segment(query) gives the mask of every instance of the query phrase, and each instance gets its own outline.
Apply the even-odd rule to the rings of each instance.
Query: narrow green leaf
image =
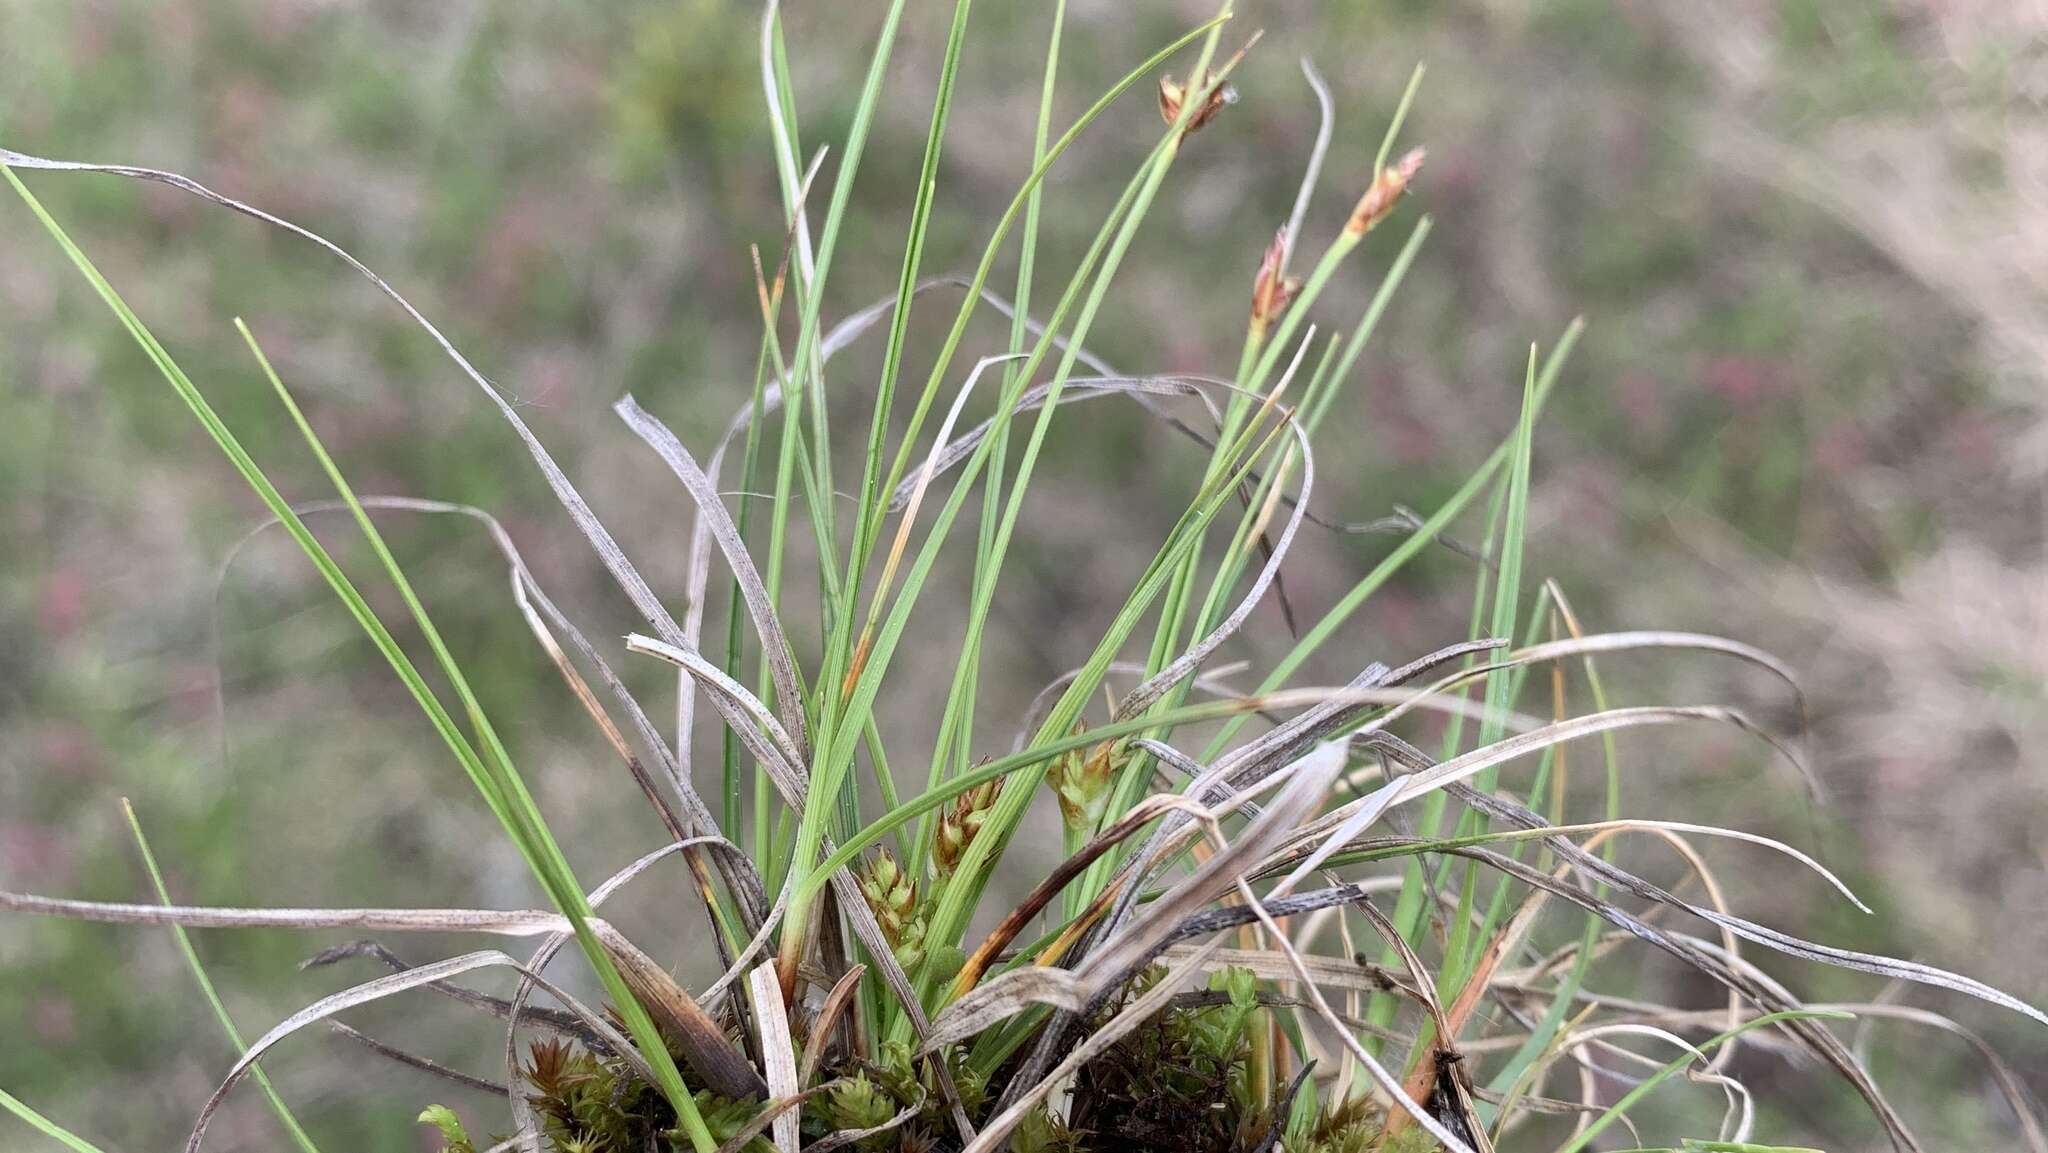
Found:
[[[1,172],[229,460],[298,544],[408,688],[478,788],[560,910],[571,921],[584,952],[659,1076],[663,1092],[672,1099],[699,1153],[715,1153],[716,1148],[652,1022],[588,927],[589,905],[508,760],[486,766],[367,602],[166,350],[12,169],[0,164]],[[300,424],[389,567],[396,568],[360,506],[300,417]],[[503,754],[463,681],[457,686],[497,759]],[[419,616],[425,616],[401,578],[401,587]],[[297,408],[270,375],[296,417]],[[438,655],[446,653],[433,633]]]
[[[587,923],[593,914],[584,892],[462,670],[379,531],[247,326],[238,317],[235,323],[271,386],[390,577],[455,691],[485,748],[482,757],[453,727],[436,698],[366,604],[361,618],[374,623],[390,653],[395,653],[417,687],[414,692],[447,727],[446,734],[474,780],[489,783],[485,795],[497,797],[501,819],[558,909],[568,918],[583,951],[678,1114],[699,1153],[716,1149],[716,1142],[701,1117],[658,1028],[632,992]]]
[[[171,930],[188,968],[227,1038],[238,1056],[246,1052],[247,1046],[204,968],[186,930],[175,923]],[[276,1090],[261,1066],[257,1064],[250,1071],[278,1119],[298,1147],[308,1153],[319,1153],[318,1148]],[[166,906],[174,905],[157,863],[130,801],[124,797],[121,801],[122,810],[160,903]]]
[[[956,477],[953,493],[936,518],[895,602],[876,634],[876,641],[848,700],[839,709],[829,732],[821,724],[813,786],[832,796],[842,786],[858,738],[911,609],[965,497],[986,462],[994,440],[985,438]],[[1134,72],[1100,100],[1061,139],[1034,170],[998,224],[968,289],[960,312],[940,354],[892,470],[876,496],[881,499],[895,487],[918,426],[960,342],[1001,245],[1029,193],[1079,131],[1143,73]],[[1032,356],[1017,378],[1020,385],[1044,356],[1066,312],[1085,283],[1119,214],[1134,203],[1146,176],[1175,139],[1171,131],[1146,161],[1090,250]],[[810,866],[822,844],[825,815],[816,805],[799,816],[797,841],[791,867],[804,877],[816,876]],[[791,904],[784,926],[783,960],[792,962],[811,910],[800,900]],[[1155,55],[1148,68],[1204,31],[1199,28]],[[997,407],[999,420],[1013,408],[1016,397],[1007,393]],[[1040,419],[1052,411],[1056,397],[1049,397]],[[874,612],[878,612],[885,589],[877,588]],[[806,882],[802,889],[815,893],[815,886]],[[1221,19],[1203,27],[1214,30]],[[1070,370],[1072,355],[1063,361]]]
[[[4,1090],[0,1090],[0,1105],[29,1125],[76,1153],[103,1153],[97,1147],[51,1121]]]
[[[860,495],[857,527],[844,579],[848,585],[857,585],[875,544],[886,503],[877,498],[888,424],[902,361],[914,294],[935,195],[940,158],[972,0],[956,0],[924,151],[887,342],[872,421]]]
[[[1556,1153],[1578,1153],[1611,1124],[1625,1114],[1653,1090],[1692,1065],[1699,1058],[1688,1052],[1661,1067],[1621,1097],[1617,1102],[1558,1149]],[[1800,1010],[1763,1014],[1704,1042],[1697,1047],[1700,1053],[1709,1054],[1722,1044],[1752,1030],[1785,1021],[1805,1019],[1853,1020],[1852,1014],[1829,1011]]]

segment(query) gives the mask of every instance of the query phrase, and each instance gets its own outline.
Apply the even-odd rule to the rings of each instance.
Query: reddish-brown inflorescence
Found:
[[[944,810],[935,833],[933,852],[934,863],[942,876],[952,872],[982,826],[994,804],[1001,782],[997,780],[991,780],[966,791],[956,798],[952,806]]]
[[[1217,85],[1209,94],[1202,105],[1190,118],[1186,131],[1191,134],[1203,127],[1219,113],[1223,107],[1235,101],[1234,91],[1227,85]],[[1188,90],[1168,75],[1161,78],[1159,88],[1159,108],[1164,121],[1170,126],[1179,118]],[[1198,76],[1192,86],[1198,90],[1202,87],[1204,81]]]
[[[1425,157],[1424,149],[1418,148],[1409,152],[1393,164],[1381,170],[1357,203],[1345,227],[1346,234],[1353,237],[1362,236],[1390,214],[1423,164]]]
[[[1301,277],[1286,274],[1284,265],[1288,248],[1288,227],[1283,225],[1265,251],[1254,279],[1250,321],[1255,332],[1262,333],[1284,312],[1302,286]]]

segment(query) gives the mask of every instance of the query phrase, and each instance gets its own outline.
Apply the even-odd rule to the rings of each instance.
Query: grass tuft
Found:
[[[761,333],[751,397],[704,458],[630,395],[613,407],[696,507],[680,622],[501,392],[389,284],[319,235],[170,173],[5,155],[6,179],[405,685],[547,897],[551,910],[251,910],[174,906],[132,809],[125,811],[160,904],[126,905],[0,892],[0,910],[169,927],[239,1059],[193,1127],[194,1153],[219,1102],[250,1073],[301,1150],[317,1147],[254,1063],[288,1035],[366,1002],[425,987],[505,1019],[512,1143],[556,1153],[887,1151],[1273,1153],[1579,1152],[1617,1123],[1707,1129],[1684,1149],[1761,1150],[1733,1046],[1773,1063],[1798,1054],[1833,1068],[1899,1150],[1919,1147],[1906,1120],[1827,1021],[1880,1016],[1957,1033],[1984,1053],[2032,1151],[2048,1153],[2031,1101],[1981,1039],[1939,1014],[1892,1005],[1808,1006],[1741,954],[1744,947],[1973,997],[2048,1025],[2038,1008],[1958,973],[1814,942],[1737,916],[1696,841],[1779,854],[1863,908],[1835,874],[1792,845],[1707,823],[1623,817],[1621,730],[1717,725],[1800,768],[1790,740],[1726,705],[1614,700],[1594,656],[1730,657],[1799,687],[1783,664],[1743,642],[1685,632],[1588,632],[1530,539],[1538,420],[1584,327],[1576,321],[1492,396],[1514,427],[1431,512],[1348,522],[1318,512],[1315,476],[1326,423],[1433,227],[1420,215],[1344,336],[1325,315],[1331,287],[1361,278],[1361,242],[1428,193],[1422,148],[1396,149],[1424,72],[1416,67],[1341,225],[1310,260],[1302,231],[1334,133],[1335,97],[1311,63],[1302,66],[1322,120],[1293,205],[1249,280],[1244,335],[1229,375],[1117,372],[1087,347],[1183,180],[1187,149],[1226,146],[1237,71],[1262,65],[1227,4],[1129,69],[1062,131],[1053,124],[1067,5],[1053,4],[1027,172],[964,276],[926,276],[953,108],[974,95],[963,61],[972,2],[954,0],[892,294],[832,325],[830,282],[884,103],[908,5],[883,11],[845,137],[800,166],[802,126],[778,5],[761,14],[760,75],[785,232],[779,252],[752,251]],[[247,325],[234,326],[336,498],[295,507],[14,168],[96,172],[165,183],[316,243],[374,282],[486,393],[652,633],[596,645],[551,600],[488,513],[419,498],[360,497]],[[472,515],[492,529],[534,639],[662,821],[666,842],[586,891],[449,643],[368,509]],[[1079,403],[1130,403],[1162,444],[1203,462],[1171,521],[1139,539],[1143,572],[1097,606],[1105,622],[1084,652],[998,732],[984,722],[1014,682],[988,632],[1049,447]],[[528,962],[491,948],[411,966],[373,940],[314,958],[374,957],[394,971],[312,1003],[245,1046],[184,930],[259,925],[545,937]],[[1155,94],[1163,125],[1078,258],[1060,269],[1038,249],[1043,222],[1064,207],[1048,179],[1084,132],[1129,129],[1108,111]],[[594,910],[672,852],[687,862],[722,975],[693,991]],[[1368,660],[1350,633],[1362,609],[1434,546],[1472,580],[1468,635],[1432,651]],[[1283,578],[1300,540],[1347,530],[1400,536],[1305,628]],[[433,660],[418,665],[304,520],[311,511],[347,511]],[[1711,1013],[1656,1002],[1625,959],[1648,948],[1726,994]],[[622,652],[675,667],[675,728],[665,732],[609,664]],[[1013,852],[1034,807],[1058,812],[1063,859],[1048,873],[1021,876]],[[1727,1092],[1720,1123],[1643,1107],[1683,1072]],[[1617,841],[1642,835],[1672,850],[1704,897],[1623,867]],[[952,649],[923,640],[946,563],[972,574]],[[826,380],[837,355],[871,331],[883,341],[874,393]],[[722,742],[715,815],[692,783],[700,699]],[[541,973],[574,940],[606,999],[592,1008]],[[1607,1061],[1647,1069],[1612,1103],[1567,1098],[1571,1077],[1614,1073]],[[917,769],[877,713],[913,693],[921,709]],[[930,349],[913,340],[913,314],[940,290],[966,290]],[[457,1153],[481,1143],[450,1108],[405,1106]],[[511,967],[522,979],[509,1003],[449,984],[474,970]],[[410,1068],[474,1087],[491,1083],[355,1035]],[[1574,744],[1599,737],[1597,789],[1573,782]],[[2,1093],[7,1109],[75,1151],[92,1148]],[[815,235],[807,196],[828,155],[838,161]],[[730,593],[705,645],[713,566],[722,560]],[[733,486],[774,499],[766,518],[725,505]],[[1015,259],[1015,306],[988,290],[999,263]],[[1224,672],[1225,655],[1265,661],[1246,688]],[[1300,682],[1316,661],[1350,671],[1338,685]],[[986,306],[1009,322],[998,340],[974,324]]]

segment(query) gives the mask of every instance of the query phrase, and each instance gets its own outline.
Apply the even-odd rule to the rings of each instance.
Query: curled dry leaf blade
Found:
[[[779,718],[792,738],[798,764],[809,762],[807,725],[793,655],[769,594],[714,485],[694,457],[669,428],[642,408],[630,393],[615,403],[614,409],[631,430],[653,448],[683,484],[696,504],[701,518],[718,544],[742,590],[747,611],[755,626],[774,681],[779,707]]]
[[[757,929],[767,904],[759,874],[750,858],[732,842],[711,832],[718,825],[641,705],[585,635],[538,583],[505,526],[487,511],[459,503],[386,495],[361,495],[357,502],[367,509],[465,517],[482,524],[509,567],[515,602],[535,638],[553,658],[561,652],[550,629],[562,632],[580,657],[591,666],[630,721],[646,753],[654,758],[681,805],[689,827],[704,831],[693,836],[675,831],[679,822],[643,779],[643,787],[686,851],[694,855],[703,848],[714,848],[713,863],[739,901],[740,914],[747,925]],[[237,558],[259,535],[281,523],[274,517],[269,517],[240,536],[222,561],[215,579],[214,634],[218,636],[218,597]],[[344,500],[297,501],[290,507],[302,517],[349,510]],[[224,725],[220,699],[216,696],[217,720]],[[637,760],[628,759],[638,778]],[[601,710],[593,701],[586,707]]]
[[[215,1112],[260,1056],[297,1031],[351,1008],[478,969],[501,966],[521,971],[573,1012],[614,1047],[614,1051],[651,1085],[657,1083],[653,1070],[635,1048],[598,1013],[552,983],[533,974],[514,958],[497,950],[484,950],[458,956],[366,982],[321,999],[288,1017],[252,1043],[203,1106],[186,1143],[186,1153],[198,1153]]]

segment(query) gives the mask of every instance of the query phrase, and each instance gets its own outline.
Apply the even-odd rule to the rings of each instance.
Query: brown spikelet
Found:
[[[1417,147],[1377,174],[1373,183],[1359,200],[1345,227],[1346,234],[1355,237],[1362,236],[1391,213],[1424,163],[1425,151]]]
[[[1263,333],[1285,310],[1300,290],[1302,282],[1299,277],[1286,275],[1284,265],[1287,252],[1288,231],[1284,224],[1265,251],[1254,279],[1250,323],[1255,331]]]
[[[1209,94],[1202,107],[1195,112],[1187,125],[1186,132],[1191,134],[1203,127],[1219,113],[1224,106],[1235,101],[1235,92],[1227,85],[1217,85]],[[1159,87],[1159,108],[1164,122],[1170,126],[1178,120],[1187,94],[1186,88],[1168,75],[1161,77]],[[1199,79],[1194,86],[1199,89],[1203,85]]]
[[[979,831],[994,803],[1001,784],[1000,780],[991,780],[964,792],[944,811],[935,831],[933,851],[934,862],[942,876],[952,872]]]

